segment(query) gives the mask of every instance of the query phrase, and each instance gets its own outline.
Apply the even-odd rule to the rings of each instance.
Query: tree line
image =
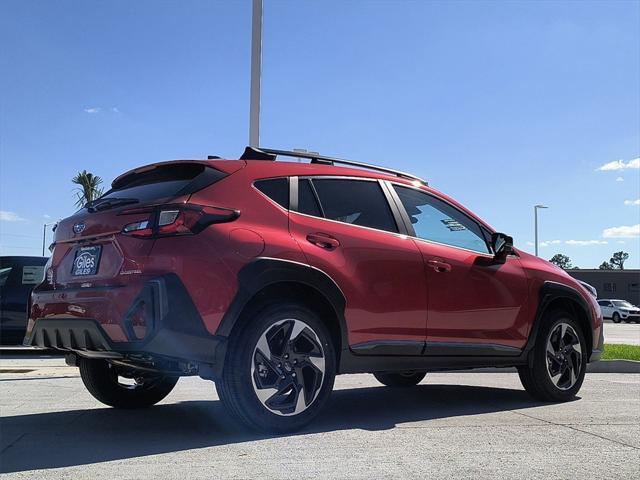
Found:
[[[608,261],[604,261],[598,268],[601,270],[624,270],[624,263],[629,257],[629,253],[622,251],[614,253]],[[557,253],[548,261],[565,270],[574,269],[580,269],[576,266],[573,266],[570,258],[566,255]]]

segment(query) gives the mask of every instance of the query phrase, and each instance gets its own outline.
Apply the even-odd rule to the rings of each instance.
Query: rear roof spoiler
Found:
[[[266,148],[258,148],[247,146],[239,160],[258,160],[275,161],[278,156],[283,156],[293,158],[302,158],[309,159],[311,164],[337,165],[344,165],[367,169],[397,176],[403,178],[423,183],[424,185],[428,185],[427,181],[419,177],[404,172],[389,168],[350,160],[324,156],[321,155],[316,152],[309,152],[302,150],[291,151]]]

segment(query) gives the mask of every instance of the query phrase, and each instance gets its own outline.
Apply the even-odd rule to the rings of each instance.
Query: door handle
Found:
[[[452,268],[450,264],[442,261],[440,260],[430,260],[426,263],[437,272],[442,273],[446,272],[450,272]]]
[[[325,249],[333,249],[339,246],[340,242],[335,238],[327,234],[321,233],[311,233],[306,236],[307,241],[315,245]]]

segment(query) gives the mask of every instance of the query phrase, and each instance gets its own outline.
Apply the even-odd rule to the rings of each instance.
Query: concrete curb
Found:
[[[587,372],[592,373],[640,373],[640,361],[626,360],[602,360],[597,362],[588,364],[587,368]]]

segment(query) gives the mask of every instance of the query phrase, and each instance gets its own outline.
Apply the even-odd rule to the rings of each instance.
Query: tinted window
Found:
[[[598,301],[598,303],[600,306],[606,306],[608,305],[608,301],[602,300]]]
[[[427,240],[484,253],[491,253],[480,227],[476,222],[455,208],[445,202],[425,193],[409,188],[393,185],[413,225],[417,237]]]
[[[289,187],[287,178],[278,178],[274,179],[269,179],[256,181],[254,184],[260,191],[282,206],[287,209],[289,208]]]
[[[397,227],[393,218],[390,208],[378,183],[374,181],[346,180],[338,179],[314,179],[313,184],[318,195],[325,218],[347,223],[388,231],[397,232]]]
[[[117,181],[110,190],[96,201],[96,206],[102,199],[115,198],[129,198],[144,202],[194,193],[199,190],[206,187],[227,176],[227,174],[201,164],[189,163],[184,162],[155,168],[151,170],[128,175]]]
[[[312,188],[310,181],[307,179],[300,179],[298,185],[298,211],[309,215],[322,217],[323,216]]]

